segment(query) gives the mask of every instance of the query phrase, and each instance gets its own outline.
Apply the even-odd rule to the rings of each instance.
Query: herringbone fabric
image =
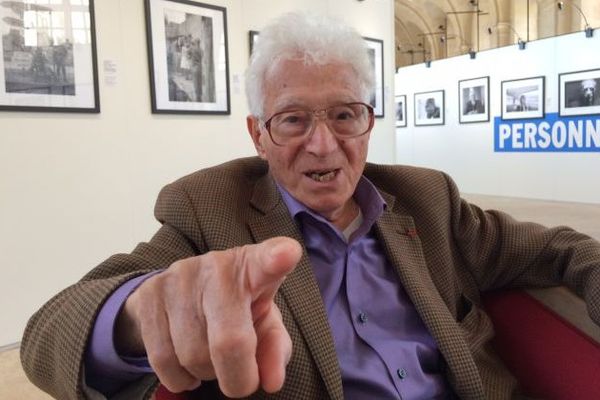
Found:
[[[491,322],[480,307],[479,291],[510,287],[541,286],[567,284],[586,300],[593,320],[600,323],[600,243],[564,227],[549,229],[530,223],[519,223],[499,211],[486,212],[461,200],[454,184],[445,174],[436,171],[411,167],[367,165],[365,175],[378,187],[389,206],[376,224],[376,231],[388,258],[396,270],[400,281],[435,339],[444,357],[446,374],[457,396],[463,399],[505,399],[518,397],[515,381],[490,348],[489,341],[493,334]],[[85,398],[83,371],[83,354],[96,314],[105,300],[122,282],[151,270],[167,267],[176,260],[207,252],[258,242],[274,236],[284,235],[301,240],[301,235],[280,197],[263,161],[253,157],[234,161],[189,175],[162,189],[154,213],[163,226],[148,243],[142,243],[130,254],[113,256],[86,275],[81,281],[59,293],[31,318],[22,341],[22,362],[28,376],[35,384],[59,399]],[[277,394],[256,393],[252,399],[343,399],[339,368],[326,316],[306,251],[297,268],[285,281],[276,297],[294,346],[284,388]],[[205,383],[198,392],[199,398],[220,398],[217,384]],[[157,381],[147,380],[137,383],[138,398],[149,398]]]

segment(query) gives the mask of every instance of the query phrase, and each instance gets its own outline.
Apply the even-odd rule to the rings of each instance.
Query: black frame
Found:
[[[229,78],[228,39],[227,24],[227,11],[225,7],[186,0],[145,0],[145,11],[147,42],[151,97],[151,105],[152,113],[159,114],[193,114],[216,115],[229,115],[231,112],[231,102]],[[156,83],[157,78],[155,68],[155,58],[153,44],[152,9],[152,2],[169,3],[167,2],[182,4],[192,7],[214,10],[222,13],[222,18],[225,53],[225,69],[224,73],[225,97],[225,109],[211,110],[199,108],[195,109],[163,108],[159,108],[157,97],[159,95]],[[183,102],[168,100],[174,103],[192,103],[190,102]],[[165,60],[161,60],[166,62],[167,55],[165,53]],[[219,63],[213,60],[214,64]],[[215,80],[217,75],[215,71]],[[202,102],[196,102],[198,105]]]
[[[385,103],[384,82],[385,84],[384,75],[384,51],[383,40],[366,37],[362,38],[369,44],[369,48],[374,47],[378,47],[381,55],[381,61],[380,59],[381,66],[380,73],[381,77],[381,81],[379,86],[377,86],[377,60],[375,60],[374,70],[375,76],[374,75],[375,81],[374,83],[375,87],[375,104],[370,104],[373,106],[376,118],[383,118],[385,115]],[[381,99],[381,106],[379,109],[377,102],[378,97]]]
[[[413,106],[414,110],[414,126],[426,126],[445,125],[445,90],[435,90],[433,91],[414,93],[414,102]],[[435,122],[427,123],[423,123],[423,120],[427,122],[427,119],[419,119],[417,115],[418,111],[418,97],[424,97],[430,94],[436,94],[441,93],[442,103],[440,107],[440,114],[439,121],[437,117]]]
[[[21,105],[18,106],[5,104],[0,104],[0,111],[35,112],[70,113],[100,113],[100,104],[98,78],[97,50],[96,45],[95,9],[94,4],[94,0],[89,0],[88,5],[88,9],[90,17],[90,45],[91,67],[91,78],[93,86],[93,107],[75,107],[71,106],[67,107],[55,106]],[[35,96],[43,96],[43,94],[35,94]],[[0,19],[0,29],[3,22]],[[0,42],[2,38],[0,35]],[[75,84],[75,90],[76,88],[76,81]]]
[[[256,40],[259,35],[259,31],[250,30],[248,33],[249,57],[250,56],[251,56]]]
[[[580,108],[584,109],[579,112],[566,113],[562,108],[567,108],[565,104],[565,84],[568,82],[562,82],[563,78],[574,75],[586,75],[586,73],[597,72],[594,78],[583,78],[586,79],[593,79],[597,82],[596,91],[599,99],[600,97],[600,69],[587,69],[589,70],[576,71],[561,73],[558,75],[559,95],[559,116],[562,117],[581,116],[592,115],[600,115],[600,105],[584,106],[572,107],[575,108]]]
[[[534,76],[536,77],[520,78],[521,79],[506,80],[501,82],[501,119],[504,120],[535,119],[543,119],[545,116],[545,76]],[[541,80],[541,85],[540,110],[533,110],[537,113],[533,115],[531,113],[527,113],[527,111],[506,111],[504,102],[505,92],[505,85],[514,82],[536,81],[537,80]],[[518,115],[509,115],[516,113]]]
[[[403,121],[399,121],[397,118],[396,112],[396,107],[394,111],[395,125],[398,129],[399,128],[407,127],[407,106],[406,102],[407,100],[407,96],[405,95],[397,95],[396,94],[394,103],[397,108],[398,100],[398,99],[402,99],[402,105]]]
[[[490,80],[489,76],[482,76],[484,77],[473,78],[461,80],[458,81],[458,103],[459,123],[462,124],[476,123],[485,122],[489,122],[490,118]],[[469,118],[467,115],[463,114],[463,89],[470,87],[475,87],[475,85],[466,85],[470,82],[480,81],[478,80],[484,80],[484,85],[486,93],[485,98],[485,103],[484,105],[485,109],[484,113],[480,114],[474,114],[480,118]],[[462,87],[464,85],[467,87]]]

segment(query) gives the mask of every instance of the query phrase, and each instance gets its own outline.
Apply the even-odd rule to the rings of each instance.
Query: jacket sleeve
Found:
[[[600,326],[600,243],[586,235],[564,226],[555,227],[550,229],[535,223],[519,222],[501,211],[485,211],[461,199],[457,187],[450,178],[446,176],[450,198],[452,235],[465,264],[477,282],[481,291],[503,288],[536,287],[566,285],[586,301],[590,317]]]
[[[162,225],[149,242],[139,244],[131,254],[118,254],[109,258],[84,276],[80,281],[65,289],[50,300],[30,318],[25,330],[21,346],[21,358],[24,369],[28,377],[34,384],[54,397],[60,399],[80,399],[89,397],[84,382],[84,352],[93,327],[96,316],[104,302],[120,285],[133,278],[157,269],[166,268],[175,261],[197,255],[205,252],[198,221],[191,203],[184,190],[170,184],[161,191],[155,209],[155,216]],[[145,385],[147,389],[136,388],[135,393],[145,392],[144,398],[149,397],[156,383],[155,379],[141,379],[138,385]]]

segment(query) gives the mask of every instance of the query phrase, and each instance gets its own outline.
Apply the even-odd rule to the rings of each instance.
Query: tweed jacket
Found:
[[[444,371],[456,395],[462,399],[505,399],[518,397],[517,383],[494,353],[489,344],[494,327],[480,306],[480,292],[502,288],[566,284],[586,300],[591,318],[600,323],[600,243],[565,227],[548,229],[534,223],[521,223],[498,211],[484,211],[462,200],[453,181],[441,172],[422,168],[367,164],[363,174],[375,184],[387,203],[387,208],[375,224],[375,232],[397,276],[436,342],[445,361]],[[194,173],[163,188],[156,203],[155,216],[163,225],[148,242],[139,244],[131,254],[114,255],[52,299],[30,319],[24,335],[21,352],[24,369],[34,383],[58,399],[101,398],[84,385],[84,351],[97,313],[105,300],[119,285],[135,276],[160,268],[165,268],[177,260],[204,253],[262,241],[273,236],[288,236],[303,242],[297,223],[291,218],[269,173],[267,164],[256,157],[237,160]],[[343,391],[339,366],[326,314],[308,256],[305,251],[298,266],[283,283],[275,298],[293,342],[293,352],[283,389],[274,396],[258,391],[251,399],[343,399]],[[132,399],[150,398],[157,383],[152,374],[125,387],[115,398]],[[205,382],[198,391],[199,398],[221,398],[216,382]]]

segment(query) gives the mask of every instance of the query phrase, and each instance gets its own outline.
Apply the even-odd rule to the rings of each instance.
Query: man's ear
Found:
[[[263,146],[261,142],[262,134],[259,125],[259,119],[252,115],[248,115],[246,119],[248,132],[249,132],[258,155],[263,159],[266,159],[266,153]]]

